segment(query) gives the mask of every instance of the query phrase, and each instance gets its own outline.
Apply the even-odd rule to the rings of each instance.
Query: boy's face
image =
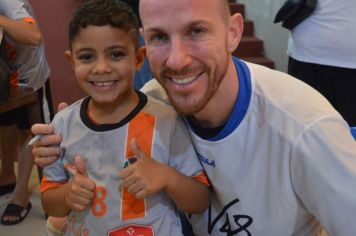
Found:
[[[128,99],[133,92],[133,80],[136,69],[138,69],[142,62],[144,57],[144,49],[140,49],[136,53],[133,37],[124,31],[110,26],[91,26],[81,29],[78,34],[73,40],[71,44],[72,48],[72,52],[65,52],[73,66],[77,82],[81,88],[91,97],[94,102],[107,105],[112,104],[116,105]]]

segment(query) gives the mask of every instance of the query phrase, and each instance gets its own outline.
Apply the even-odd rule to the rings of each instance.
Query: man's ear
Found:
[[[74,62],[72,52],[70,50],[66,50],[64,53],[65,57],[72,67],[74,68]]]
[[[230,17],[230,19],[228,27],[228,50],[232,53],[236,49],[240,42],[242,35],[244,23],[243,25],[243,19],[241,14],[240,13],[236,13]]]
[[[138,70],[142,67],[144,60],[144,59],[146,55],[146,48],[145,46],[141,46],[138,50],[136,54],[136,70]]]

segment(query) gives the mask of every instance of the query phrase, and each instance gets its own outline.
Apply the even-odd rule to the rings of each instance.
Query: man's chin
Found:
[[[186,116],[192,116],[197,113],[201,111],[204,107],[204,105],[202,102],[198,103],[193,103],[190,101],[178,101],[170,99],[172,105],[179,114]]]

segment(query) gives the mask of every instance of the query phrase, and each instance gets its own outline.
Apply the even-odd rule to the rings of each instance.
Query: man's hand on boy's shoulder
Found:
[[[59,145],[63,138],[59,135],[54,134],[54,129],[52,125],[48,124],[34,124],[31,128],[31,132],[35,135],[43,135],[33,146],[32,152],[34,157],[35,164],[41,167],[44,167],[51,164],[57,160],[59,156],[61,151]],[[58,111],[61,111],[69,105],[66,103],[60,103],[58,106]]]

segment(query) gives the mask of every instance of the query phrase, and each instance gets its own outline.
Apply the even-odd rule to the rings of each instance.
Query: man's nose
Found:
[[[171,45],[168,57],[166,62],[166,66],[173,70],[174,70],[178,71],[183,69],[188,66],[191,62],[191,57],[188,49],[187,46],[182,39],[175,38],[177,39],[171,39]]]

